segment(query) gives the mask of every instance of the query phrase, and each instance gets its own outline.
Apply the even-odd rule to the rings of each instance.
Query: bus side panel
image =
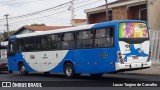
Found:
[[[9,56],[8,59],[8,70],[11,71],[17,71],[18,69],[15,64],[17,63],[14,62],[15,58],[14,56]]]
[[[114,67],[115,58],[114,54],[115,56],[114,48],[110,48],[106,49],[106,48],[104,49],[102,48],[100,49],[87,50],[81,51],[79,52],[79,56],[77,58],[77,63],[79,63],[75,65],[77,73],[82,73],[80,72],[87,73],[98,73],[111,72],[115,70]]]
[[[51,72],[57,72],[62,71],[63,73],[63,65],[65,61],[71,61],[74,65],[76,74],[77,73],[100,73],[111,72],[115,71],[114,61],[115,63],[116,61],[116,55],[115,57],[116,53],[115,48],[101,48],[97,49],[88,49],[74,50],[70,50],[59,65],[57,65],[53,70],[52,68]]]
[[[34,71],[28,64],[24,58],[23,57],[22,53],[18,53],[14,56],[10,56],[8,59],[8,68],[9,70],[18,71],[18,66],[19,62],[23,62],[23,64],[24,64],[27,71]]]
[[[77,73],[102,73],[115,71],[115,67],[114,64],[116,61],[117,60],[116,55],[116,50],[113,46],[113,48],[105,48],[89,49],[71,50],[67,51],[63,50],[58,52],[62,54],[64,52],[67,54],[61,55],[65,57],[60,59],[59,59],[56,66],[55,67],[54,62],[52,67],[47,65],[48,64],[36,63],[38,64],[32,63],[35,64],[31,66],[32,62],[31,61],[37,62],[41,59],[31,60],[29,61],[28,58],[30,57],[29,53],[25,53],[23,56],[22,53],[17,53],[15,57],[9,57],[9,70],[13,70],[17,71],[18,69],[18,64],[21,60],[25,66],[27,71],[47,72],[49,71],[50,72],[63,72],[63,66],[65,61],[71,61],[74,65],[76,74]],[[47,51],[45,52],[34,52],[35,56],[36,57],[40,58],[44,56],[40,55],[41,54],[45,53],[46,54],[50,57],[47,57],[52,59],[48,59],[51,63],[51,61],[55,61],[55,59],[56,58],[52,57],[56,55],[53,55],[57,53],[57,51]],[[49,67],[53,69],[44,69],[45,68],[49,68]],[[31,55],[34,53],[30,53]],[[27,55],[29,56],[26,56]]]

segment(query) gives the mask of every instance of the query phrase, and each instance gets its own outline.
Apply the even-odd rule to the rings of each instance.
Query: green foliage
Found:
[[[2,33],[1,33],[0,37],[0,41],[1,41],[7,38],[8,37],[8,33],[10,37],[13,33],[17,32],[15,31],[9,31],[9,33],[5,31]]]

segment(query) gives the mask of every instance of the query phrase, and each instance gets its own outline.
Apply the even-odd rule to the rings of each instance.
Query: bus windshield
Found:
[[[119,26],[119,38],[122,38],[120,39],[125,38],[148,38],[148,34],[147,27],[145,23],[120,23]]]
[[[124,23],[120,23],[119,26],[119,39],[120,41],[124,41],[131,44],[141,43],[147,40],[149,40],[149,33],[148,32],[146,23],[136,22],[122,22]]]

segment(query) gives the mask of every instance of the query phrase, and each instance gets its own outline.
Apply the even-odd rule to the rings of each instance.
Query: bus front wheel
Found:
[[[19,70],[22,76],[23,75],[28,75],[29,73],[30,72],[26,71],[26,69],[24,65],[25,64],[20,64],[19,66]]]
[[[70,78],[74,78],[76,74],[75,73],[73,64],[69,62],[67,62],[64,66],[64,72],[66,76],[66,77]]]

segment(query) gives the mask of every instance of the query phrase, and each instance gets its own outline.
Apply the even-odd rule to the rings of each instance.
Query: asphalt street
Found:
[[[83,74],[79,77],[78,77],[75,79],[70,79],[65,77],[64,74],[60,74],[60,73],[58,74],[52,73],[48,75],[44,75],[43,73],[30,73],[29,75],[25,76],[20,75],[20,73],[19,72],[15,72],[11,74],[7,73],[9,72],[2,71],[1,73],[0,71],[0,81],[99,81],[97,80],[102,81],[109,81],[107,82],[114,81],[160,81],[160,76],[154,75],[145,75],[129,74],[126,73],[122,74],[124,73],[116,74],[105,74],[100,78],[92,78],[88,75],[87,74]]]
[[[104,74],[103,77],[99,78],[92,78],[88,75],[87,74],[83,74],[79,77],[75,79],[70,79],[65,77],[64,74],[58,74],[52,73],[48,75],[47,76],[42,73],[30,73],[29,75],[25,76],[20,75],[19,72],[15,72],[12,74],[7,73],[9,72],[2,71],[4,72],[0,72],[0,81],[35,81],[33,82],[40,81],[53,81],[58,82],[56,81],[61,81],[60,83],[65,81],[69,81],[68,83],[70,83],[70,81],[75,81],[73,82],[75,83],[79,81],[85,82],[90,81],[92,81],[89,83],[93,83],[93,87],[87,88],[89,87],[82,88],[84,87],[64,87],[66,88],[62,87],[51,87],[47,88],[47,90],[51,90],[55,89],[62,90],[83,90],[81,89],[86,90],[90,90],[88,89],[97,90],[106,90],[106,87],[99,87],[94,87],[94,84],[96,84],[100,82],[105,82],[105,84],[112,82],[123,82],[128,81],[132,82],[137,81],[152,81],[150,82],[155,81],[160,81],[160,76],[154,75],[156,76],[152,75],[142,75],[121,73],[119,74]],[[5,90],[22,90],[22,88],[5,88]],[[123,90],[126,88],[122,87],[121,88],[121,89],[119,89],[116,87],[113,89],[112,87],[112,90],[117,90],[121,90],[123,88],[124,88]],[[41,89],[43,88],[35,88],[33,89],[32,87],[32,90],[42,90],[45,88]],[[4,90],[4,88],[0,88],[0,90]],[[27,90],[27,88],[23,88],[23,90]],[[147,90],[147,89],[145,86],[144,88]],[[154,90],[154,87],[151,88]],[[111,88],[109,87],[107,87],[107,88]],[[135,90],[134,88],[133,90]]]

